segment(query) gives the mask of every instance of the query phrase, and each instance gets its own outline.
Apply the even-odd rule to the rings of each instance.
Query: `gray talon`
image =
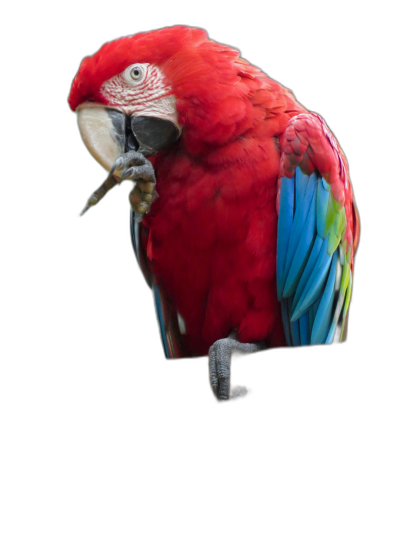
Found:
[[[135,166],[124,171],[121,177],[121,181],[123,181],[132,178],[135,173],[136,170]]]
[[[124,166],[125,168],[133,166],[139,166],[144,165],[147,161],[143,154],[140,153],[132,150],[132,151],[127,152],[121,156],[123,160],[121,166]]]
[[[140,222],[143,218],[150,210],[151,205],[158,196],[155,189],[156,178],[152,164],[142,154],[135,152],[129,152],[123,164],[124,171],[119,181],[130,180],[134,181],[135,185],[129,196],[131,207],[136,214],[136,221]],[[135,166],[128,166],[133,164],[134,162]]]
[[[231,355],[234,350],[247,353],[251,353],[260,349],[262,345],[246,343],[241,343],[232,338],[227,338],[216,341],[211,347],[209,351],[209,369],[211,386],[216,397],[221,400],[226,400],[232,397],[237,397],[245,394],[246,389],[243,388],[235,389],[230,396],[230,373]]]
[[[119,181],[130,180],[134,181],[138,179],[141,179],[148,182],[156,182],[154,170],[150,162],[140,153],[133,151],[131,151],[118,158],[115,164],[114,163],[115,169],[111,172],[119,171],[123,173]]]
[[[129,180],[136,182],[133,190],[136,194],[136,201],[134,201],[135,195],[130,194],[130,201],[133,211],[140,214],[136,221],[142,220],[144,214],[147,214],[153,201],[158,197],[154,187],[156,180],[155,173],[152,164],[147,160],[143,154],[132,150],[123,154],[117,158],[112,166],[108,176],[104,183],[92,194],[81,214],[82,215],[93,206],[97,204],[106,195],[108,191],[118,183],[122,183],[122,181]],[[122,173],[121,177],[113,173],[118,172]]]
[[[121,156],[117,158],[117,159],[112,166],[110,172],[110,174],[112,174],[122,165],[123,161],[123,157]]]

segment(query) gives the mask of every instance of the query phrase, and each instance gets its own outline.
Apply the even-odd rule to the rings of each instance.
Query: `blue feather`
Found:
[[[290,329],[293,342],[293,346],[301,346],[300,337],[299,320],[296,321],[291,321],[290,324]]]
[[[347,285],[343,278],[340,293],[336,285],[337,269],[340,257],[336,249],[342,232],[343,214],[332,211],[334,207],[331,186],[318,172],[308,176],[297,167],[294,178],[282,178],[281,185],[278,224],[277,265],[277,284],[278,298],[281,302],[284,329],[288,345],[298,345],[327,343],[332,341],[342,312]]]
[[[290,324],[289,315],[288,300],[284,298],[281,302],[282,317],[285,335],[288,346],[292,346],[290,331]]]
[[[163,346],[166,358],[169,359],[170,355],[167,342],[165,329],[164,324],[164,318],[162,308],[161,297],[159,289],[157,285],[153,283],[153,292],[155,300],[156,310],[162,338]]]
[[[280,203],[278,223],[277,261],[277,284],[278,300],[282,299],[284,280],[284,267],[286,259],[288,245],[293,221],[294,199],[294,180],[285,177],[281,179],[280,199]]]
[[[317,210],[316,214],[317,222],[317,232],[320,237],[324,238],[325,229],[327,214],[328,206],[330,195],[330,186],[324,179],[320,179],[318,183],[317,202]]]
[[[139,261],[138,239],[138,224],[135,219],[136,219],[136,215],[133,210],[131,210],[130,215],[130,219],[131,239],[132,245],[137,260]]]
[[[332,320],[332,311],[335,294],[335,286],[338,257],[337,251],[334,252],[327,282],[315,318],[311,336],[311,344],[320,344],[324,342],[327,336]]]
[[[312,273],[314,269],[319,256],[324,240],[317,236],[314,242],[311,253],[306,264],[304,271],[299,281],[293,301],[293,308],[295,308],[304,292],[306,285],[309,280]]]
[[[301,316],[299,320],[300,334],[301,345],[306,345],[310,344],[309,340],[308,323],[308,316],[306,313]]]
[[[312,305],[309,308],[305,314],[308,316],[309,339],[311,339],[311,335],[314,322],[318,307],[320,303],[320,298],[318,298],[316,302]]]
[[[308,322],[308,337],[311,338],[312,329],[315,316],[314,311],[313,313],[314,306],[311,306],[308,310],[304,315],[307,316]]]
[[[299,204],[296,204],[295,214],[291,230],[290,238],[287,251],[284,272],[284,279],[286,280],[293,261],[294,256],[302,234],[304,226],[310,211],[313,207],[313,200],[314,202],[316,180],[315,175],[310,176],[310,178],[302,174],[298,178],[301,184],[302,183],[301,187],[305,188],[305,193]],[[306,188],[303,183],[308,180]],[[314,214],[314,222],[315,220],[315,212]],[[314,206],[314,212],[315,210],[315,204]]]
[[[325,341],[326,344],[330,344],[333,342],[337,323],[333,322],[332,323],[328,333],[327,337]]]
[[[297,320],[301,315],[319,296],[323,288],[323,284],[326,278],[332,258],[327,252],[328,240],[328,236],[323,242],[318,258],[313,270],[302,294],[292,315],[291,320]]]
[[[292,295],[297,287],[298,282],[301,276],[308,256],[314,239],[315,233],[316,212],[315,208],[317,195],[315,189],[309,209],[308,215],[301,228],[302,230],[300,238],[297,239],[296,243],[297,247],[294,255],[292,259],[290,269],[287,276],[284,288],[283,295],[284,297],[288,297]],[[296,224],[296,216],[293,226],[294,228]]]
[[[323,321],[320,327],[319,334],[311,338],[311,344],[330,344],[327,341],[328,331],[331,326],[332,316],[332,310],[335,298],[335,293],[333,292],[330,296],[327,312],[323,318]]]
[[[150,279],[150,283],[153,295],[153,300],[157,318],[158,330],[160,333],[162,348],[163,346],[164,356],[168,359],[170,359],[170,354],[168,348],[167,338],[164,325],[164,319],[162,311],[160,290]],[[139,224],[136,220],[136,214],[131,211],[130,229],[131,243],[134,257],[141,272],[139,246]]]

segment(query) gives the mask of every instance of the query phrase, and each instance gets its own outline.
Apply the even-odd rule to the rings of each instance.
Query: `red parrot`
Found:
[[[252,352],[263,348],[330,343],[345,330],[353,277],[354,257],[359,237],[359,219],[353,197],[346,159],[337,142],[321,117],[306,110],[290,91],[242,58],[237,50],[211,40],[203,29],[177,26],[117,39],[104,45],[94,55],[83,60],[72,84],[69,99],[70,108],[77,112],[81,135],[90,152],[109,172],[108,178],[90,198],[84,211],[99,201],[113,185],[127,179],[135,182],[130,196],[132,241],[140,266],[153,290],[165,354],[170,358],[209,355],[211,385],[218,399],[230,398],[230,357],[233,350]]]

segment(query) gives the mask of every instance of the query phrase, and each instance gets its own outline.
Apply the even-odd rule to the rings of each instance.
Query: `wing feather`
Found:
[[[296,116],[289,122],[287,138],[282,151],[278,220],[277,263],[277,286],[278,298],[281,302],[284,329],[288,345],[296,346],[311,344],[332,343],[339,325],[344,325],[350,302],[352,283],[353,245],[353,230],[349,225],[352,221],[348,219],[348,205],[352,206],[352,193],[344,158],[334,138],[320,117],[313,114]],[[292,152],[289,143],[295,144]],[[297,142],[301,132],[301,143]],[[308,164],[302,163],[303,157]]]

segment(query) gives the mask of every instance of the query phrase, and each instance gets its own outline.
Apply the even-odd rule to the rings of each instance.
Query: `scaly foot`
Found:
[[[117,172],[122,173],[120,178],[115,178],[120,182],[127,180],[135,181],[135,185],[129,196],[129,199],[132,210],[137,214],[136,221],[140,222],[145,214],[149,212],[152,202],[156,199],[157,195],[155,188],[155,184],[156,180],[154,170],[151,163],[140,153],[132,151],[124,154],[118,158],[111,169],[111,173]]]
[[[156,199],[157,195],[155,188],[156,177],[152,164],[140,153],[132,150],[121,155],[114,163],[106,180],[91,196],[81,214],[83,215],[89,208],[97,204],[117,183],[121,183],[126,180],[135,182],[134,188],[130,194],[129,199],[133,211],[138,214],[137,221],[140,222],[145,214],[149,212],[152,202]]]
[[[241,343],[232,338],[227,338],[216,341],[210,348],[209,353],[209,366],[210,382],[214,393],[218,399],[223,400],[243,395],[247,392],[245,388],[241,387],[234,389],[230,395],[230,368],[232,352],[236,350],[241,352],[250,353],[258,351],[262,345],[246,343]]]

